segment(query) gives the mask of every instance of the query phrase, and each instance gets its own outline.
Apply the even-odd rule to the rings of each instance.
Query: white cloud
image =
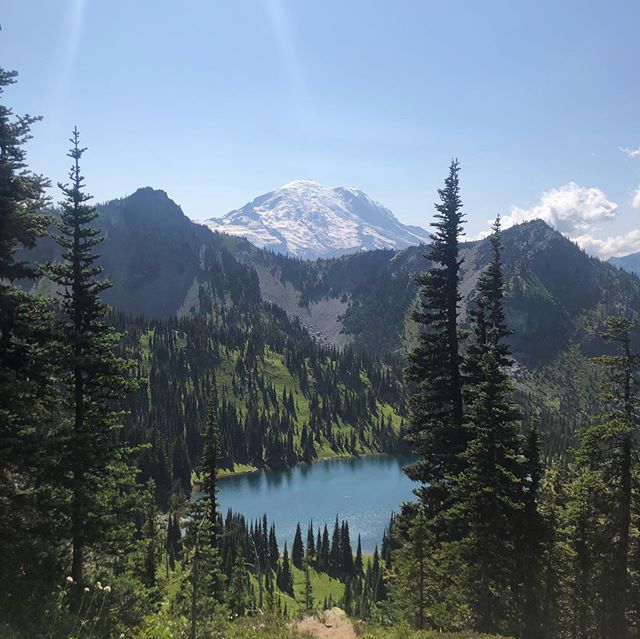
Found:
[[[634,149],[625,147],[620,147],[620,150],[626,154],[628,158],[635,158],[640,157],[640,146]]]
[[[571,236],[577,232],[584,232],[596,223],[613,219],[617,214],[618,205],[607,198],[603,191],[595,187],[582,187],[574,182],[570,182],[562,186],[550,190],[543,193],[538,204],[529,209],[514,207],[509,214],[502,218],[503,229],[532,219],[541,219],[561,232]]]
[[[592,233],[600,230],[599,224],[616,218],[619,206],[614,202],[610,201],[602,190],[596,187],[582,187],[572,181],[562,186],[550,190],[543,193],[538,203],[528,209],[513,207],[509,213],[501,218],[503,228],[508,228],[513,225],[536,219],[541,219],[576,243],[588,252],[599,256],[605,259],[612,256],[618,256],[640,251],[640,230],[635,230],[623,235],[599,238]],[[634,194],[632,205],[636,208],[640,208],[640,186]],[[491,233],[487,230],[479,233],[474,239],[482,239]]]
[[[596,238],[589,235],[583,235],[571,239],[589,253],[595,253],[604,258],[623,255],[640,251],[640,230],[634,230],[624,235],[614,236],[602,239]]]

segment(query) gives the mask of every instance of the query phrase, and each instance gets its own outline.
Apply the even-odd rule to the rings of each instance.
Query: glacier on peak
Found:
[[[306,259],[326,258],[359,251],[384,248],[399,249],[429,241],[428,232],[419,227],[404,225],[383,205],[373,200],[361,190],[351,187],[329,187],[310,179],[299,179],[288,183],[276,190],[260,196],[239,209],[232,211],[221,217],[208,219],[204,223],[213,230],[243,237],[259,247]]]

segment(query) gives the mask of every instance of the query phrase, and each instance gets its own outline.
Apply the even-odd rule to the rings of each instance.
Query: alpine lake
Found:
[[[309,522],[313,521],[314,530],[327,524],[330,535],[336,517],[349,523],[350,535],[354,549],[360,534],[363,552],[370,553],[380,544],[392,512],[398,512],[402,503],[415,498],[411,490],[417,486],[403,473],[403,468],[413,460],[409,456],[369,455],[356,458],[323,460],[282,470],[265,470],[223,477],[218,482],[220,511],[224,517],[228,508],[245,516],[248,522],[260,518],[266,513],[270,524],[274,522],[279,543],[292,542],[298,521],[301,526],[304,540]]]

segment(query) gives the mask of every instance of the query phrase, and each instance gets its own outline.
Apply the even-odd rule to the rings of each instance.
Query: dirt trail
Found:
[[[295,623],[294,627],[301,632],[305,632],[318,639],[356,639],[356,635],[353,626],[342,609],[335,607],[317,616],[308,616]]]

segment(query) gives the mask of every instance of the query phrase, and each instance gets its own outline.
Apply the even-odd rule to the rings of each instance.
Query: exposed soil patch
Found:
[[[356,639],[356,634],[352,624],[342,609],[335,607],[316,616],[308,616],[293,624],[296,629],[318,639]]]

